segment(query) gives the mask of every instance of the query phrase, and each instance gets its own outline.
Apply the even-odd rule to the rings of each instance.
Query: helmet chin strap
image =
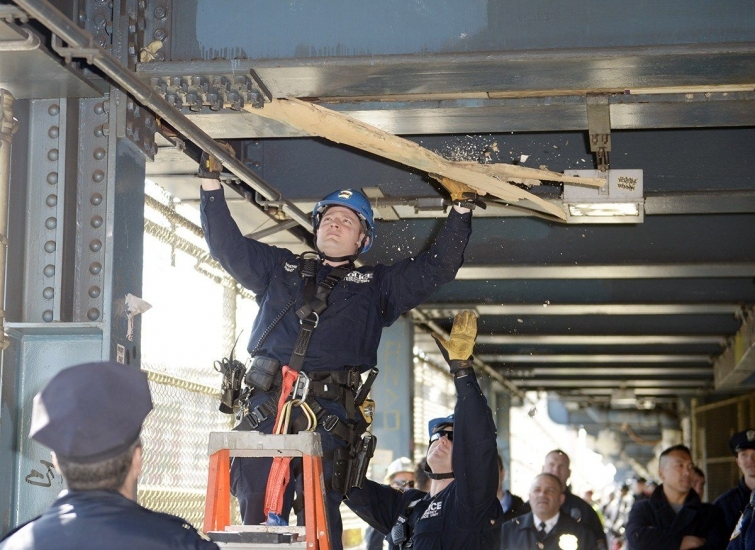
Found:
[[[425,465],[423,469],[429,478],[433,480],[438,480],[451,479],[455,477],[453,472],[441,473],[439,474],[433,473],[429,465]]]
[[[315,250],[319,256],[323,259],[328,261],[337,263],[347,261],[350,263],[354,263],[357,258],[361,253],[365,245],[365,238],[362,239],[362,241],[357,250],[353,255],[336,257],[326,255],[325,253],[321,251],[317,245],[317,240],[316,235],[314,241],[314,246]]]
[[[346,256],[335,257],[327,255],[318,250],[317,251],[319,256],[323,259],[331,262],[338,263],[346,261],[353,263],[356,259],[358,255]]]

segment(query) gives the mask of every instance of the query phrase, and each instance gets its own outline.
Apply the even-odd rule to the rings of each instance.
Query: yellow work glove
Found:
[[[477,205],[484,209],[486,205],[478,196],[477,192],[474,188],[444,176],[434,175],[435,179],[448,191],[451,197],[452,203],[468,209],[474,209]]]
[[[219,179],[223,166],[221,161],[211,153],[203,152],[199,164],[197,176],[201,178],[212,179]],[[232,146],[226,142],[218,141],[219,145],[235,157],[235,152]]]
[[[473,312],[465,310],[455,316],[449,339],[447,341],[437,334],[432,333],[444,357],[449,364],[452,374],[463,368],[471,367],[469,360],[472,355],[477,333],[477,318]]]

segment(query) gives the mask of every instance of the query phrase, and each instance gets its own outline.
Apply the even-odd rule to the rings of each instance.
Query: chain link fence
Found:
[[[208,466],[208,435],[210,431],[230,430],[233,426],[233,417],[218,412],[221,375],[214,367],[214,362],[228,356],[237,338],[236,326],[250,328],[256,309],[252,294],[237,285],[209,255],[199,227],[188,218],[163,190],[149,184],[145,205],[145,225],[143,298],[153,306],[142,318],[142,367],[148,374],[154,408],[146,420],[142,436],[145,452],[144,465],[138,488],[138,501],[148,508],[181,516],[198,528],[203,525]],[[246,361],[246,341],[241,333],[235,353],[240,360]]]

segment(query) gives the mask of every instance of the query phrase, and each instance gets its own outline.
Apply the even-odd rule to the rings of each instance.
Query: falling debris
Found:
[[[528,159],[530,155],[527,155],[523,154],[521,155],[520,156],[520,163],[525,163]]]

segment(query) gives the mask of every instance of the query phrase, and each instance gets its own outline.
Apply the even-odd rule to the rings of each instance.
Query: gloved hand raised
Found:
[[[211,153],[203,152],[199,164],[197,176],[201,178],[218,180],[223,167],[222,162]],[[228,151],[231,155],[235,157],[235,152],[232,146],[226,142],[218,141],[219,145]]]
[[[449,193],[453,204],[465,208],[472,210],[477,206],[486,209],[486,204],[479,196],[475,189],[467,185],[443,176],[434,176]]]
[[[463,368],[470,368],[471,364],[470,359],[472,355],[477,333],[477,318],[473,312],[465,310],[456,315],[454,321],[448,341],[437,334],[433,333],[433,335],[439,348],[445,359],[449,364],[451,372],[455,373]]]

